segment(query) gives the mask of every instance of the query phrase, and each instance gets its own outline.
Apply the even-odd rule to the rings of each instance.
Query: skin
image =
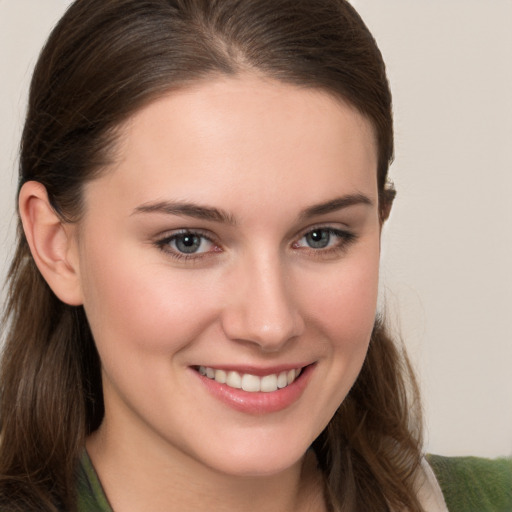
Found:
[[[350,106],[322,91],[302,89],[251,74],[230,78],[216,78],[158,99],[137,113],[122,128],[116,163],[84,188],[85,215],[77,225],[55,226],[53,252],[60,256],[61,281],[47,270],[43,273],[62,300],[84,305],[102,362],[106,414],[100,429],[88,439],[87,448],[115,512],[213,509],[263,511],[320,510],[324,507],[318,470],[304,453],[328,422],[354,383],[365,357],[376,311],[380,241],[376,173],[376,149],[371,124]],[[236,410],[210,394],[193,368],[199,365],[221,368],[226,365],[264,368],[286,365],[312,365],[305,390],[292,404],[277,412],[254,414]],[[200,219],[186,214],[147,210],[161,202],[195,204],[223,211],[225,219]],[[180,257],[175,235],[183,228],[207,237],[192,258]],[[27,187],[21,194],[22,214],[35,219],[44,206],[44,191]],[[311,211],[313,206],[355,196],[355,204],[326,211]],[[311,247],[309,234],[319,228],[329,241],[325,248]]]

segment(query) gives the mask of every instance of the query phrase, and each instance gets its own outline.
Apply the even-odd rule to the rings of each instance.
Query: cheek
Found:
[[[365,349],[374,325],[378,293],[379,263],[378,250],[359,257],[355,256],[333,269],[323,277],[308,284],[310,290],[307,309],[314,320],[311,320],[323,330],[323,334],[330,342],[332,349],[354,350]]]
[[[320,275],[303,282],[309,290],[302,289],[301,293],[309,316],[308,320],[310,338],[319,354],[319,371],[321,377],[315,390],[315,404],[316,432],[321,433],[349,392],[361,370],[366,355],[371,334],[374,326],[377,300],[379,255],[378,250],[358,254],[346,259]],[[311,413],[309,410],[304,417],[304,422]]]
[[[156,354],[175,352],[193,340],[215,316],[214,301],[208,299],[208,294],[198,279],[194,279],[186,272],[174,273],[160,264],[147,263],[133,251],[128,255],[105,257],[105,253],[97,254],[89,251],[83,280],[84,307],[100,353],[108,346],[114,349],[118,346],[122,346],[123,357],[128,357],[135,352],[152,351]]]

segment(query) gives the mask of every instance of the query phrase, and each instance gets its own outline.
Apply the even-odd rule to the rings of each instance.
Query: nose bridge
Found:
[[[240,266],[232,301],[224,313],[223,323],[226,334],[232,339],[241,340],[259,345],[263,351],[277,351],[291,339],[301,334],[304,327],[293,293],[290,277],[278,254],[268,253],[246,258]]]

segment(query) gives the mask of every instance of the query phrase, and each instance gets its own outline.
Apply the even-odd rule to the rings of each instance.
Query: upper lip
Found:
[[[303,363],[289,364],[276,365],[269,367],[254,366],[250,365],[216,364],[202,364],[201,366],[212,368],[216,370],[223,370],[227,372],[232,371],[238,372],[240,374],[249,374],[261,377],[268,375],[277,374],[294,369],[301,369],[313,363]],[[199,368],[199,364],[193,368]]]

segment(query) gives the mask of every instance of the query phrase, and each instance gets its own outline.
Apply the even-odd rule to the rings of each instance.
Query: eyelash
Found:
[[[176,260],[193,260],[206,257],[212,253],[218,253],[223,251],[210,236],[199,230],[190,230],[184,229],[156,241],[155,245],[161,250]],[[171,243],[181,240],[188,236],[189,237],[196,237],[201,239],[201,245],[205,241],[213,245],[214,249],[213,251],[208,251],[196,253],[184,253],[170,247]]]
[[[222,248],[209,236],[199,230],[190,230],[184,229],[156,241],[155,244],[158,248],[176,260],[196,260],[202,258],[208,257],[214,254],[222,252]],[[330,255],[335,255],[346,250],[349,246],[357,240],[357,235],[349,231],[338,229],[328,226],[317,226],[304,231],[292,245],[294,249],[302,251],[307,251],[315,257],[324,257]],[[187,236],[193,238],[198,237],[201,241],[201,245],[205,242],[212,244],[214,250],[209,250],[202,252],[196,252],[186,253],[169,246],[177,241],[182,240]],[[316,232],[321,232],[331,237],[338,237],[339,241],[332,246],[318,248],[299,246],[300,241]]]
[[[343,230],[327,226],[319,226],[310,228],[302,234],[298,240],[291,245],[298,250],[306,250],[316,257],[324,257],[330,255],[335,255],[346,250],[350,244],[354,243],[357,239],[357,235],[354,233],[347,230]],[[326,234],[330,237],[337,237],[338,241],[331,246],[323,248],[316,248],[299,246],[300,241],[304,239],[309,235],[311,235],[316,232],[322,232]],[[328,239],[328,243],[331,243],[332,239]]]

